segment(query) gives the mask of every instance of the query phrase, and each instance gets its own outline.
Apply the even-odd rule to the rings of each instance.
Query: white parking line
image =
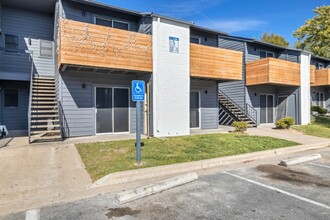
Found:
[[[232,173],[227,172],[223,172],[223,173],[239,179],[244,180],[248,182],[252,183],[256,185],[261,186],[265,188],[273,190],[277,192],[283,193],[284,194],[298,199],[304,201],[318,206],[323,208],[330,209],[330,206],[315,201],[304,197],[299,196],[289,192],[279,189],[275,187],[274,187],[261,183],[249,179]]]
[[[309,164],[316,166],[317,166],[330,169],[330,166],[325,165],[321,164],[314,163],[310,162]]]
[[[26,212],[25,220],[40,220],[40,210],[38,209],[33,209]]]

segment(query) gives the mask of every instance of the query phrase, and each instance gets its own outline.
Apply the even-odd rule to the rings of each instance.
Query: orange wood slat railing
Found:
[[[213,47],[195,44],[190,43],[190,76],[194,77],[205,78],[217,79],[238,80],[242,80],[242,52],[235,51]]]
[[[246,84],[249,85],[272,84],[280,84],[285,85],[300,86],[300,64],[288,61],[272,58],[266,58],[251,62],[246,64]]]
[[[314,86],[325,86],[330,85],[330,68],[327,68],[325,69],[316,70],[315,73],[315,82],[311,85]]]
[[[64,64],[69,64],[86,66],[128,70],[133,71],[152,72],[152,37],[149,35],[112,28],[65,19],[60,19],[59,42],[58,64],[59,68]]]

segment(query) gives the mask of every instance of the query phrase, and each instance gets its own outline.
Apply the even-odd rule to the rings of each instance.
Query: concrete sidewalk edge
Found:
[[[231,156],[203,160],[183,163],[160,166],[119,172],[109,174],[94,182],[90,188],[128,183],[131,182],[158,177],[180,174],[182,173],[198,171],[222,166],[225,165],[230,165],[243,163],[247,161],[251,161],[256,160],[288,154],[317,149],[328,147],[330,146],[330,140],[329,142],[321,143],[310,145],[301,145],[289,147],[250,153]]]

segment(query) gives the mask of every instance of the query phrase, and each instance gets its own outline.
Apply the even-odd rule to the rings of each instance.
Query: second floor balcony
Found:
[[[221,80],[242,80],[242,52],[235,51],[231,50],[213,47],[190,43],[190,76],[198,78],[205,78]]]
[[[272,84],[277,85],[300,86],[300,64],[284,60],[273,58],[265,58],[263,59],[247,63],[246,68],[246,85],[250,86],[253,85]]]
[[[59,46],[58,51],[58,67],[60,68],[64,65],[84,66],[94,68],[105,68],[119,71],[142,72],[152,72],[152,38],[150,35],[107,27],[65,19],[61,19],[58,37],[58,42]]]
[[[312,82],[311,80],[311,85],[314,86],[330,86],[330,68],[327,68],[323,69],[315,70],[315,80]]]

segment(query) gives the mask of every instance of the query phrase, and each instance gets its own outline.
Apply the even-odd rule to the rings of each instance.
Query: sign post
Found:
[[[142,103],[145,99],[145,82],[140,80],[133,80],[132,83],[131,87],[132,95],[132,101],[136,102],[136,161],[137,165],[141,165],[141,113],[141,101]]]

